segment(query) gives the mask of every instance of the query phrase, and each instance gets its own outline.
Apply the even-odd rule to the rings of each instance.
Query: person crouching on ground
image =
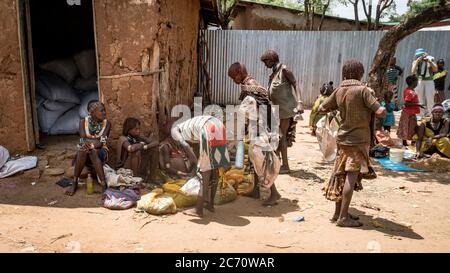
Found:
[[[151,150],[155,151],[154,148],[158,146],[158,142],[150,139],[142,135],[140,129],[141,124],[139,120],[135,118],[129,117],[124,122],[123,127],[122,136],[119,137],[117,147],[117,159],[116,167],[117,169],[121,168],[130,169],[133,171],[133,175],[137,176],[141,175],[142,157],[142,153],[146,151]]]
[[[378,118],[385,116],[385,108],[381,107],[372,90],[365,86],[360,81],[364,74],[364,66],[357,60],[347,60],[342,69],[343,82],[341,84],[330,97],[325,100],[318,110],[321,112],[328,112],[334,110],[339,110],[342,121],[339,127],[337,139],[337,157],[335,161],[333,172],[330,179],[323,189],[325,197],[329,200],[336,202],[334,215],[331,219],[337,226],[344,227],[359,227],[363,223],[357,222],[358,218],[348,213],[349,206],[351,201],[354,190],[362,190],[361,180],[370,172],[369,161],[369,149],[371,141],[371,120],[374,112]]]
[[[172,137],[177,143],[181,145],[186,153],[189,159],[197,168],[201,175],[202,179],[195,210],[190,213],[203,218],[204,202],[208,203],[205,208],[213,213],[214,209],[214,199],[216,192],[218,183],[218,179],[217,169],[223,174],[225,168],[229,168],[230,162],[227,146],[226,131],[224,124],[218,119],[212,116],[197,116],[182,122],[175,123],[172,127],[171,132]],[[200,143],[199,158],[197,158],[188,142],[195,143]]]
[[[325,100],[327,98],[331,95],[334,90],[333,83],[331,80],[329,83],[325,83],[320,89],[320,95],[316,100],[311,111],[310,117],[309,124],[311,131],[311,135],[314,136],[316,135],[317,124],[320,119],[325,116],[323,113],[318,112],[318,110],[320,106]]]
[[[105,191],[107,187],[103,166],[106,162],[108,157],[108,149],[106,144],[111,128],[111,123],[106,118],[106,111],[103,103],[94,100],[89,102],[87,107],[89,114],[86,118],[80,120],[79,126],[80,142],[78,146],[78,150],[75,160],[74,179],[71,188],[64,193],[70,196],[74,195],[77,189],[79,178],[84,167],[93,167],[102,187],[103,191]]]

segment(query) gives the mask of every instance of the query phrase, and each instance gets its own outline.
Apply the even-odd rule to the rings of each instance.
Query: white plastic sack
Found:
[[[61,77],[64,81],[68,83],[72,83],[79,74],[78,68],[77,67],[72,59],[68,58],[69,59],[57,59],[40,65],[40,68],[44,70],[49,71]]]
[[[264,151],[262,146],[256,145],[250,145],[248,152],[249,158],[253,165],[259,181],[261,186],[266,188],[270,188],[273,184],[277,177],[281,166],[280,160],[276,154],[273,150],[268,151]]]
[[[98,92],[97,90],[94,91],[87,92],[83,94],[82,95],[81,100],[81,104],[79,108],[79,116],[80,118],[84,118],[89,115],[88,111],[87,106],[90,100],[97,100],[99,99]]]
[[[65,112],[77,105],[78,104],[71,103],[54,101],[46,100],[43,104],[43,105],[46,109],[50,111]]]
[[[187,195],[198,195],[200,188],[200,184],[201,182],[199,177],[197,175],[186,182],[180,189],[180,191],[181,191]]]
[[[45,99],[51,99],[51,93],[50,89],[44,82],[44,81],[39,78],[38,78],[36,82],[36,90],[38,95]]]
[[[9,151],[7,149],[0,145],[0,170],[3,167],[8,160],[10,156]]]
[[[66,111],[51,111],[45,108],[42,104],[37,110],[39,127],[41,132],[48,134],[50,130],[55,123],[65,112]]]
[[[44,99],[46,98],[44,98],[38,94],[36,97],[36,106],[37,108],[41,107],[46,100]]]
[[[73,134],[77,134],[79,131],[79,125],[80,119],[78,113],[78,107],[76,106],[57,119],[57,120],[51,128],[49,132],[50,135]]]
[[[83,91],[91,91],[97,89],[97,79],[96,75],[86,78],[81,77],[77,78],[74,83],[73,86],[76,90]]]
[[[36,167],[37,163],[37,157],[35,156],[27,156],[14,160],[8,161],[0,170],[0,178],[4,178],[15,174],[21,171],[30,169]]]
[[[48,72],[40,73],[38,82],[41,81],[49,89],[49,93],[47,96],[44,91],[39,94],[51,101],[68,102],[78,104],[81,102],[73,88],[68,85],[65,81],[56,75]]]
[[[84,78],[88,78],[92,76],[96,75],[96,60],[95,51],[93,50],[84,50],[75,55],[74,58],[75,63],[80,73]]]
[[[339,126],[335,117],[330,121],[328,114],[320,119],[317,123],[316,136],[318,140],[320,148],[322,152],[324,159],[329,162],[334,161],[336,157],[337,151],[337,142],[336,142]]]

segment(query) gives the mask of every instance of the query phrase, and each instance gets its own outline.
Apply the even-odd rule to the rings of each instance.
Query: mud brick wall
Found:
[[[165,124],[165,113],[169,114],[172,106],[179,103],[190,104],[197,87],[197,38],[199,19],[199,1],[185,0],[142,0],[120,1],[94,0],[96,21],[97,48],[99,56],[99,71],[102,76],[118,75],[128,73],[164,69],[164,72],[159,73],[148,76],[138,76],[100,79],[101,99],[106,105],[108,118],[112,122],[111,141],[114,147],[115,140],[120,136],[124,119],[129,116],[141,119],[141,131],[148,136],[158,136],[159,128]]]
[[[11,153],[27,150],[25,128],[25,120],[21,64],[19,42],[18,32],[17,9],[17,5],[16,0],[0,0],[0,144],[8,149]]]

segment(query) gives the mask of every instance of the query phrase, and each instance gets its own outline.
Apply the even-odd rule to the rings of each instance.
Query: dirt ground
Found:
[[[448,205],[450,177],[448,173],[403,173],[387,171],[375,163],[375,169],[379,176],[376,180],[364,181],[364,190],[354,194],[351,211],[360,216],[364,226],[360,228],[339,228],[328,221],[335,206],[322,196],[321,189],[329,176],[332,165],[323,161],[316,138],[309,135],[306,118],[298,126],[297,141],[289,151],[292,174],[279,176],[276,182],[282,196],[278,205],[273,207],[262,207],[261,201],[245,197],[239,197],[234,202],[217,207],[215,214],[207,213],[203,220],[180,213],[160,217],[136,212],[132,209],[124,211],[113,211],[100,207],[100,193],[88,197],[83,186],[74,197],[64,196],[62,188],[54,184],[62,177],[47,175],[45,157],[52,170],[59,167],[67,168],[74,153],[74,145],[67,149],[67,141],[48,145],[45,152],[36,152],[40,159],[40,166],[44,173],[40,175],[37,168],[24,174],[0,180],[0,252],[450,252],[450,211]],[[305,221],[294,222],[293,217],[304,216]]]

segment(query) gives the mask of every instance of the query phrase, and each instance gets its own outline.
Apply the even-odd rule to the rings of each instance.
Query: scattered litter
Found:
[[[34,252],[35,250],[36,249],[32,246],[30,247],[28,247],[21,250],[21,252]]]
[[[294,222],[300,222],[305,220],[304,217],[305,216],[299,216],[295,217],[291,220]]]
[[[375,241],[369,241],[366,246],[370,253],[381,253],[381,246],[379,242]]]
[[[80,242],[76,241],[71,241],[67,243],[66,248],[71,253],[81,253],[81,246]]]
[[[271,247],[282,249],[290,248],[292,246],[288,245],[290,246],[280,246],[268,244],[266,244],[266,246]]]
[[[57,182],[55,183],[58,185],[64,188],[72,185],[72,180],[68,178],[65,177],[63,178]]]
[[[34,186],[38,183],[35,181],[30,183],[32,184],[30,185]]]
[[[49,244],[52,244],[58,240],[68,237],[72,236],[72,233],[67,233],[69,234],[65,234],[52,239],[51,243]]]
[[[139,230],[140,230],[145,226],[150,223],[157,220],[158,219],[152,219],[148,221],[141,226]]]
[[[400,224],[408,228],[411,228],[412,226],[412,224],[407,222],[401,222]]]
[[[47,204],[50,206],[52,206],[56,204],[57,203],[59,202],[56,200],[54,201],[53,201]]]

